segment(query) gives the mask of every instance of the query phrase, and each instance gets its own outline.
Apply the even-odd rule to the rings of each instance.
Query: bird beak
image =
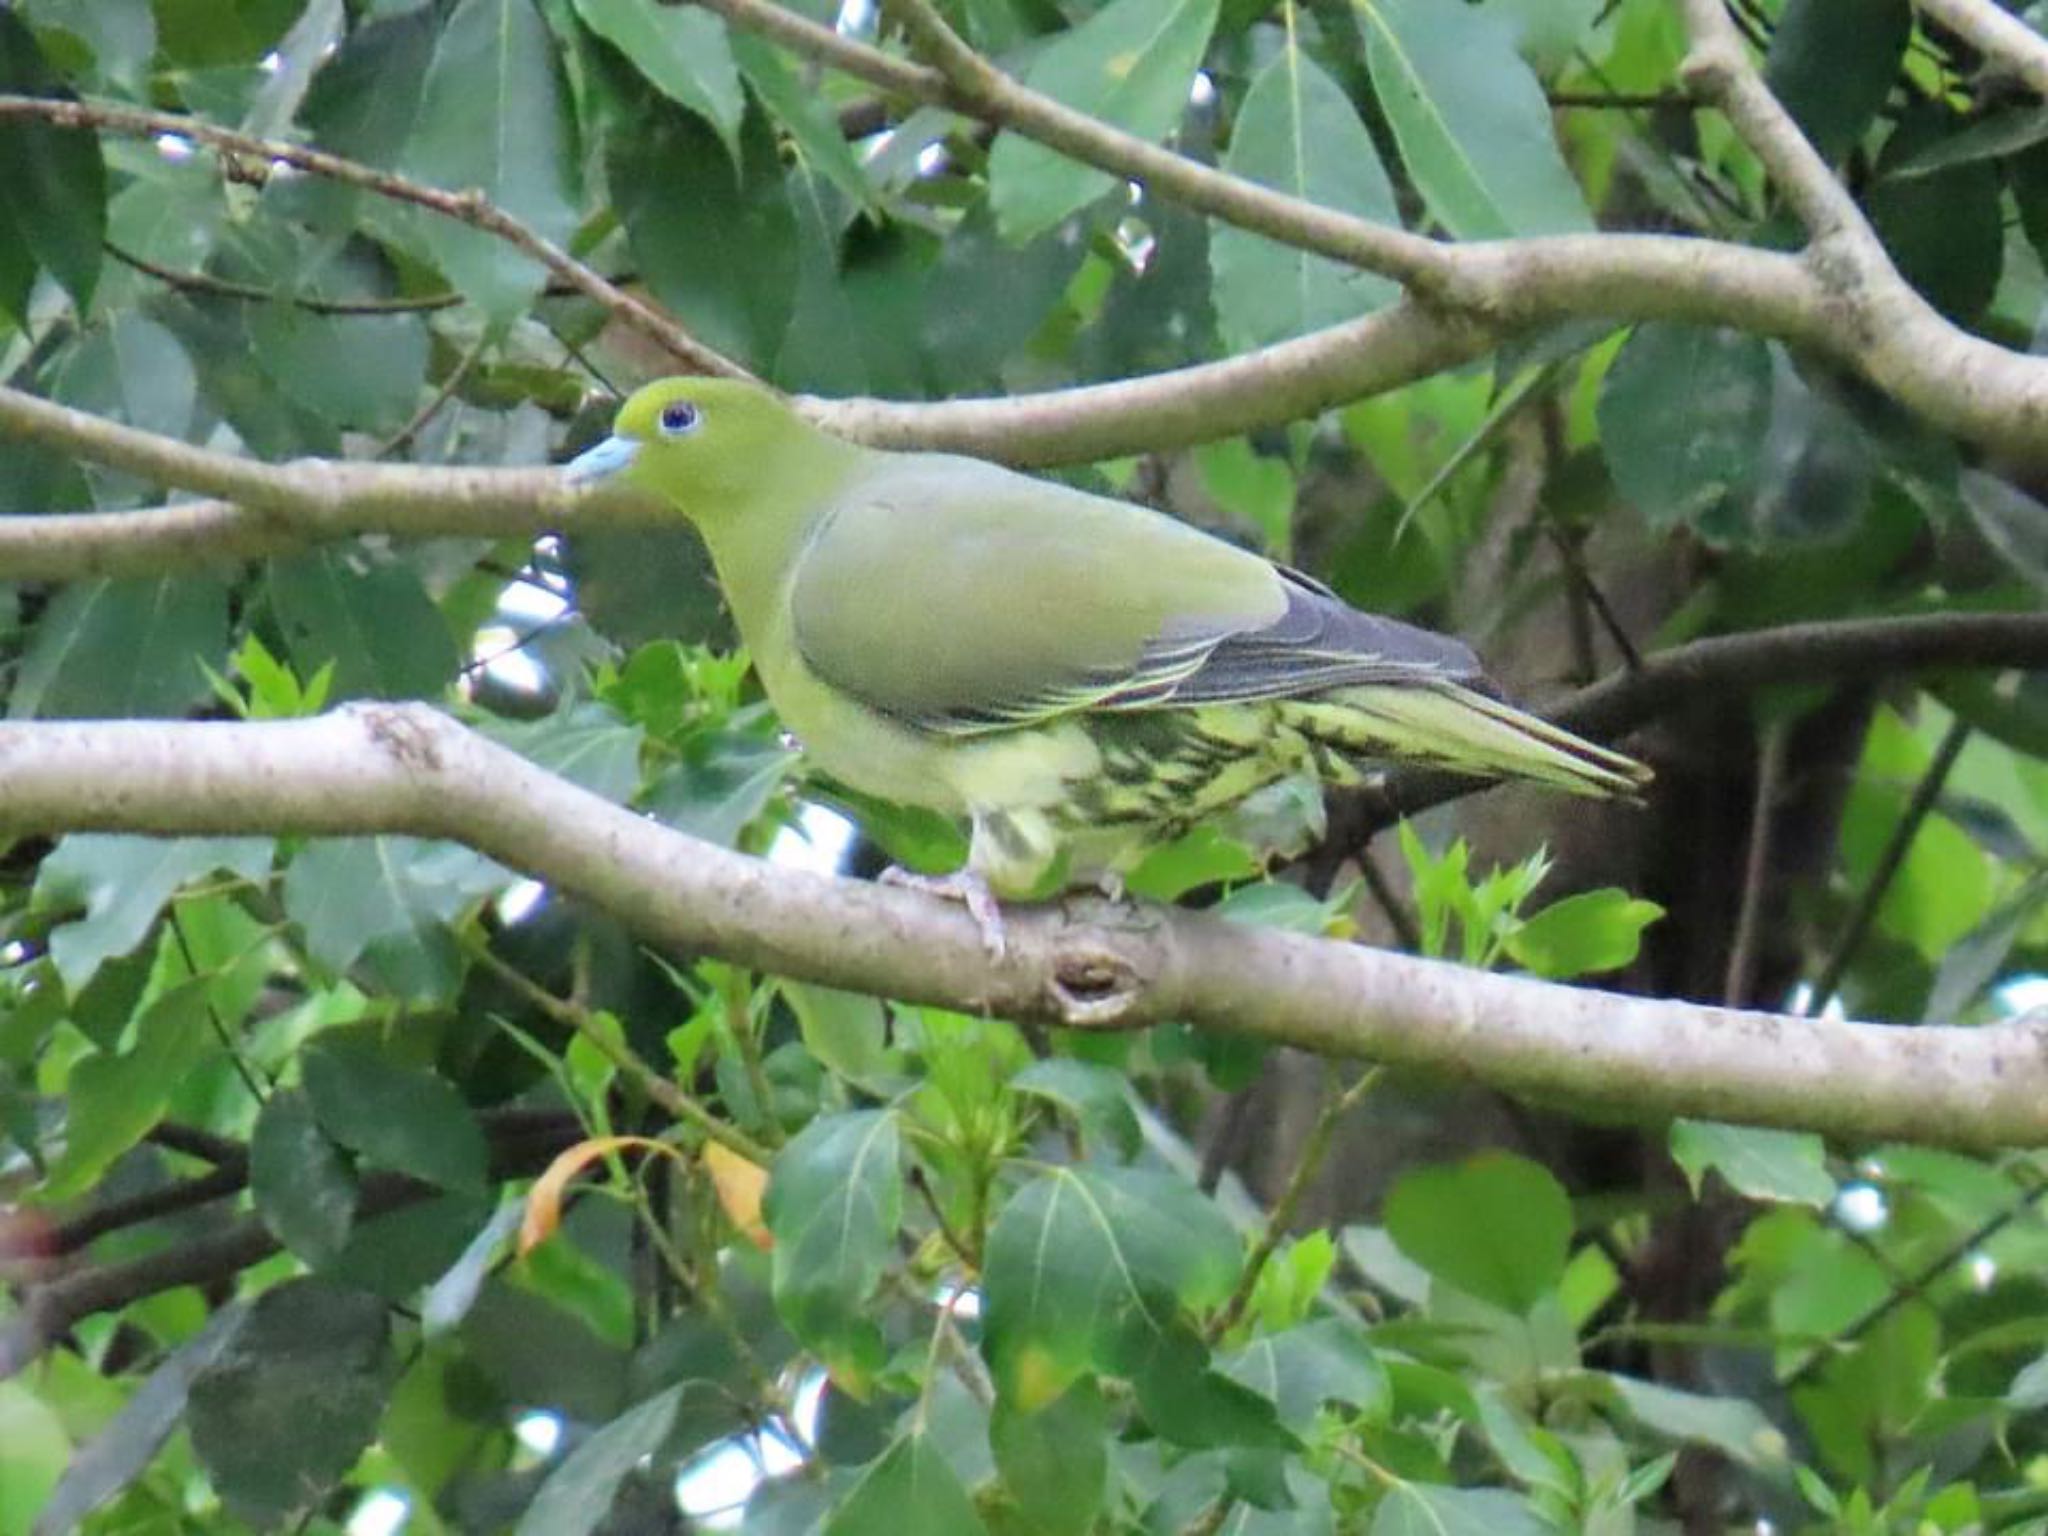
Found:
[[[589,486],[606,480],[624,471],[632,465],[642,445],[634,439],[613,435],[596,444],[564,466],[564,473],[570,484],[580,487]]]

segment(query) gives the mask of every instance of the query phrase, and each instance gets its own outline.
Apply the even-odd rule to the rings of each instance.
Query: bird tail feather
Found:
[[[1314,700],[1290,701],[1283,709],[1284,722],[1346,755],[1397,760],[1420,759],[1452,771],[1479,777],[1526,779],[1585,796],[1636,798],[1652,776],[1648,767],[1477,691],[1447,682],[1424,685],[1361,685],[1339,690]]]

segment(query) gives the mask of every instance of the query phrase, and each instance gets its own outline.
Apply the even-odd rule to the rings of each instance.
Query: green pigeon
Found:
[[[623,404],[613,434],[567,466],[574,482],[618,481],[665,500],[698,527],[768,698],[816,767],[860,793],[957,817],[971,828],[966,868],[940,880],[900,877],[966,901],[998,951],[1002,932],[995,901],[1091,880],[1111,889],[1144,854],[1206,822],[1258,828],[1260,802],[1302,785],[1351,785],[1387,764],[1422,763],[1477,777],[1526,779],[1587,796],[1632,796],[1650,777],[1644,766],[1508,706],[1493,695],[1473,651],[1457,640],[1351,608],[1318,582],[1157,512],[956,455],[875,450],[829,435],[757,385],[691,377],[651,383]]]

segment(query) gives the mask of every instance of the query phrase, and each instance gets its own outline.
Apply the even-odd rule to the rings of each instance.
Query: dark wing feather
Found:
[[[1364,684],[1438,681],[1483,684],[1483,671],[1475,654],[1459,640],[1350,608],[1322,585],[1281,566],[1288,604],[1280,618],[1265,627],[1153,642],[1128,686],[1097,700],[1095,708],[1133,709],[1293,697]]]

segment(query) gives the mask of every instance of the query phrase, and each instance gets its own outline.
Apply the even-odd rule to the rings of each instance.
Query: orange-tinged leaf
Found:
[[[707,1142],[703,1149],[703,1161],[723,1211],[739,1232],[764,1252],[773,1247],[773,1241],[762,1216],[762,1202],[768,1179],[767,1169],[716,1142]]]
[[[571,1146],[556,1157],[534,1184],[528,1196],[519,1234],[518,1251],[522,1256],[553,1235],[560,1223],[563,1199],[570,1183],[593,1161],[630,1148],[661,1153],[682,1161],[682,1154],[672,1145],[644,1136],[616,1135],[588,1139]]]

